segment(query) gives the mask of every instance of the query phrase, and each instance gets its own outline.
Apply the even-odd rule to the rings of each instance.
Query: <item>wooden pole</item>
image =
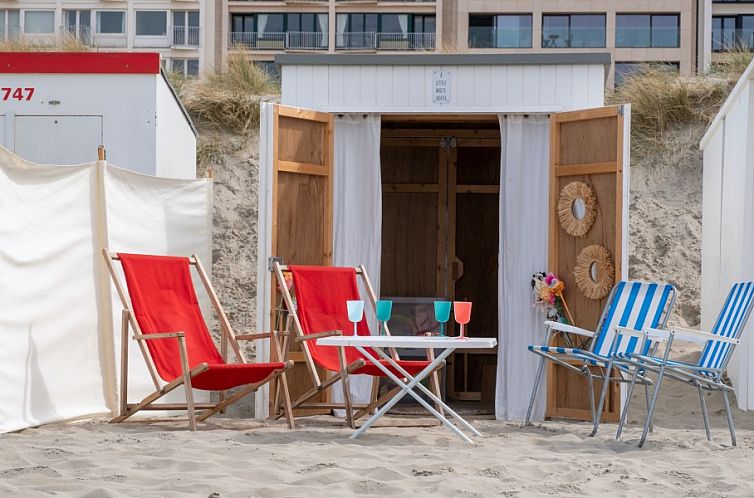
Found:
[[[106,151],[104,145],[99,145],[97,150],[98,158],[99,161],[103,161],[106,160]]]

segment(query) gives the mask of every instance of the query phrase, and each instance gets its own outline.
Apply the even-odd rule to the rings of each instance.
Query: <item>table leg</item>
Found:
[[[358,430],[351,435],[351,439],[356,438],[368,429],[371,425],[388,411],[401,399],[408,393],[413,397],[425,408],[462,439],[467,442],[473,443],[463,432],[416,393],[413,392],[413,388],[440,364],[453,350],[448,348],[444,351],[422,371],[408,383],[403,382],[378,360],[362,347],[356,346],[359,351],[376,366],[382,371],[401,388],[401,392],[397,394],[364,423]]]
[[[432,392],[419,382],[416,386],[425,394],[449,413],[451,417],[459,421],[469,430],[477,436],[481,437],[481,433],[453,410]],[[391,358],[378,348],[374,348],[377,353],[410,381],[412,381],[413,377]]]

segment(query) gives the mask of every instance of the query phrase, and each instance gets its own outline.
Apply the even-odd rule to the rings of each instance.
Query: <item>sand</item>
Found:
[[[539,496],[546,495],[573,496],[589,495],[754,496],[751,463],[754,459],[754,414],[736,413],[739,447],[731,448],[718,394],[708,396],[713,425],[714,443],[705,441],[695,389],[674,386],[659,406],[656,430],[642,450],[635,445],[640,431],[637,421],[644,412],[642,399],[638,397],[622,442],[613,440],[615,425],[605,423],[596,437],[588,437],[589,424],[551,420],[529,427],[486,419],[472,420],[484,435],[473,445],[465,444],[444,428],[373,428],[357,441],[349,440],[350,430],[332,417],[300,419],[298,429],[290,432],[284,424],[217,417],[192,434],[179,422],[130,423],[113,425],[97,421],[66,425],[57,424],[0,436],[0,495],[30,497],[51,495],[100,497],[119,496],[200,496],[204,497],[293,496],[301,497],[375,495],[404,496]]]

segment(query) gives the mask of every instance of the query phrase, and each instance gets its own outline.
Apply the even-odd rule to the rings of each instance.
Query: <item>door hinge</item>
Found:
[[[620,105],[618,108],[618,115],[620,116],[624,116],[624,105]]]
[[[274,267],[274,264],[277,263],[281,265],[282,267],[283,263],[283,258],[281,257],[269,257],[268,260],[268,271],[273,271]]]
[[[440,140],[440,146],[446,148],[456,148],[457,144],[456,137],[441,137]]]

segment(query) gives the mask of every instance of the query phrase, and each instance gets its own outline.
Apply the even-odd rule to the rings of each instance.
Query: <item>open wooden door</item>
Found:
[[[286,264],[296,264],[330,266],[332,262],[333,242],[333,115],[310,110],[275,105],[273,118],[272,185],[272,255],[281,259]],[[295,399],[313,387],[312,381],[300,346],[294,342],[290,356],[296,366],[287,375],[291,398]],[[273,278],[271,305],[271,324],[279,330],[286,328],[285,320],[281,320],[276,310],[282,299]],[[296,416],[328,413],[329,409],[305,409],[293,411]],[[328,403],[329,390],[310,401]],[[274,396],[270,396],[272,406]]]
[[[605,249],[615,269],[613,283],[627,276],[625,266],[627,246],[628,182],[630,109],[627,105],[552,114],[550,124],[550,213],[549,236],[549,269],[557,273],[566,285],[565,295],[577,326],[590,330],[596,328],[607,297],[591,298],[577,285],[574,273],[579,255],[588,247],[598,246]],[[587,380],[557,365],[548,365],[548,394],[546,416],[587,420],[591,419]],[[587,232],[582,235],[576,230],[566,231],[558,216],[557,208],[564,187],[575,182],[586,184],[596,197],[596,219]],[[620,385],[612,384],[603,414],[603,421],[618,422],[620,409]],[[598,399],[602,384],[596,381],[594,387]],[[600,276],[594,272],[589,276],[599,281]],[[584,216],[573,208],[575,217]]]

